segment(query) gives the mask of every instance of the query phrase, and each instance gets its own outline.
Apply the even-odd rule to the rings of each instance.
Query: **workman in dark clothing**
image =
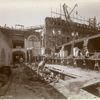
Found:
[[[20,63],[23,63],[24,61],[25,60],[21,57],[19,60]]]
[[[44,59],[38,64],[37,73],[38,75],[40,71],[41,72],[44,68],[46,62],[46,58],[42,58]]]

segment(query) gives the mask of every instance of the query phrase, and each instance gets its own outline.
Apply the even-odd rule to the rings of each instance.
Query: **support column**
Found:
[[[24,42],[25,54],[25,62],[27,62],[27,42],[28,42],[26,38],[25,37]]]

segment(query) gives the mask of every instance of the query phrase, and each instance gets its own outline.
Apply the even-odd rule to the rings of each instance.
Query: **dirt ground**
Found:
[[[66,98],[51,86],[48,84],[40,80],[37,76],[35,72],[34,72],[29,68],[25,66],[20,66],[16,68],[13,68],[12,71],[12,78],[9,86],[7,90],[0,98],[9,99],[66,99]]]

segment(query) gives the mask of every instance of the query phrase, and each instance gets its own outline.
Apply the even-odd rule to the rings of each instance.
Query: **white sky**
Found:
[[[33,26],[38,25],[44,24],[44,21],[45,17],[50,16],[51,16],[51,8],[56,11],[57,7],[59,10],[60,6],[60,2],[63,6],[63,3],[65,3],[69,6],[73,8],[73,7],[77,2],[78,6],[76,9],[80,15],[87,18],[96,16],[97,17],[97,21],[100,22],[100,0],[0,0],[0,25],[8,24],[6,25],[9,26],[14,26],[16,24],[20,24],[25,25],[25,27]]]

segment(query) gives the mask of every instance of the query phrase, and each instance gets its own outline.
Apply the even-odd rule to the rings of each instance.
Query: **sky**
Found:
[[[60,5],[63,5],[65,2],[69,7],[73,8],[76,3],[79,4],[77,5],[79,6],[74,9],[77,10],[79,15],[81,15],[83,17],[87,18],[96,16],[97,20],[97,22],[100,22],[100,9],[99,11],[100,4],[100,0],[0,0],[0,25],[3,26],[6,24],[8,26],[14,26],[16,24],[20,24],[26,26],[24,27],[36,26],[41,25],[45,23],[45,18],[51,16],[51,8],[54,11],[58,12],[60,11],[59,8],[60,10]],[[62,10],[61,12],[63,12]]]

